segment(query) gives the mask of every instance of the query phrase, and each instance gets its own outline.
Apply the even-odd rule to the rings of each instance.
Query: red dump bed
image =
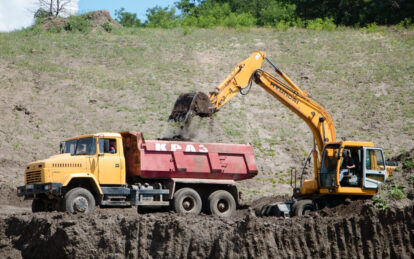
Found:
[[[127,175],[150,179],[155,178],[188,178],[211,179],[221,179],[242,180],[251,178],[257,175],[257,169],[251,145],[245,144],[230,144],[208,143],[152,140],[144,140],[142,133],[134,132],[124,132],[122,133],[126,163]]]

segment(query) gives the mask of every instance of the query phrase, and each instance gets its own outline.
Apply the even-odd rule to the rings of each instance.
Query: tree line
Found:
[[[220,26],[231,27],[244,26],[287,27],[311,27],[334,28],[338,26],[345,26],[360,27],[373,24],[378,25],[396,25],[411,26],[414,19],[414,1],[410,0],[180,0],[170,7],[163,8],[158,6],[146,10],[147,21],[141,23],[136,14],[128,12],[123,8],[115,12],[116,19],[125,27],[155,27],[170,28],[180,26],[203,27],[213,27]]]

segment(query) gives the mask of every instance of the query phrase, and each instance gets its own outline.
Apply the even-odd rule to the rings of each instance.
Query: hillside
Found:
[[[168,131],[167,118],[178,94],[191,91],[212,91],[240,61],[248,57],[253,50],[262,50],[299,86],[310,93],[316,101],[324,105],[331,114],[336,125],[338,138],[372,141],[378,146],[383,147],[388,158],[414,148],[414,35],[412,31],[387,29],[372,33],[350,29],[331,32],[294,29],[280,32],[269,29],[193,29],[189,30],[135,29],[108,33],[102,32],[87,34],[26,31],[0,34],[0,108],[2,112],[0,127],[0,185],[16,186],[23,184],[24,164],[58,153],[59,141],[68,137],[94,132],[134,130],[143,132],[147,139],[161,137]],[[312,145],[312,136],[305,123],[258,86],[254,86],[248,96],[237,96],[211,119],[195,121],[198,130],[194,140],[214,142],[253,143],[260,171],[256,178],[240,184],[247,198],[289,192],[290,167],[300,168]]]

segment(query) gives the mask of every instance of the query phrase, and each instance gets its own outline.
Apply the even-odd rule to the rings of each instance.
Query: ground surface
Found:
[[[392,208],[380,211],[370,202],[357,201],[315,213],[307,217],[284,220],[256,217],[251,209],[240,210],[232,219],[220,219],[208,216],[187,217],[169,213],[138,215],[134,209],[119,210],[99,209],[91,216],[72,216],[62,213],[30,213],[30,202],[16,199],[13,187],[24,184],[23,173],[25,164],[57,153],[60,140],[73,136],[94,132],[134,130],[143,132],[147,139],[162,137],[169,134],[167,119],[176,98],[181,93],[193,91],[209,92],[226,77],[236,64],[248,57],[252,51],[259,49],[267,52],[269,58],[303,89],[307,91],[330,112],[336,125],[338,138],[372,141],[384,149],[388,158],[395,157],[414,147],[414,37],[412,31],[388,30],[372,33],[349,29],[333,32],[320,32],[295,29],[280,33],[269,29],[234,30],[230,29],[194,30],[179,30],[140,29],[117,31],[110,34],[102,32],[87,34],[24,32],[0,34],[0,138],[0,257],[27,257],[124,257],[241,257],[413,257],[413,203],[410,198],[394,199],[388,197],[389,189],[381,195]],[[292,193],[289,184],[291,166],[300,169],[304,158],[312,147],[312,137],[307,125],[256,85],[248,96],[237,96],[211,119],[194,121],[193,139],[197,141],[243,143],[253,143],[259,171],[257,178],[239,183],[247,200],[255,200],[253,209],[264,203],[285,199],[282,195]],[[412,197],[412,171],[402,170],[394,185],[405,185],[405,197]],[[52,251],[46,256],[43,251],[52,247]]]

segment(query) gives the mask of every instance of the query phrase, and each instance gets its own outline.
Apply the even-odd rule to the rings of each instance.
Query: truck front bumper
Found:
[[[17,196],[22,197],[20,196],[24,196],[27,198],[34,198],[36,195],[43,194],[60,195],[61,193],[62,184],[60,183],[45,183],[41,184],[30,184],[22,186],[17,187]]]

